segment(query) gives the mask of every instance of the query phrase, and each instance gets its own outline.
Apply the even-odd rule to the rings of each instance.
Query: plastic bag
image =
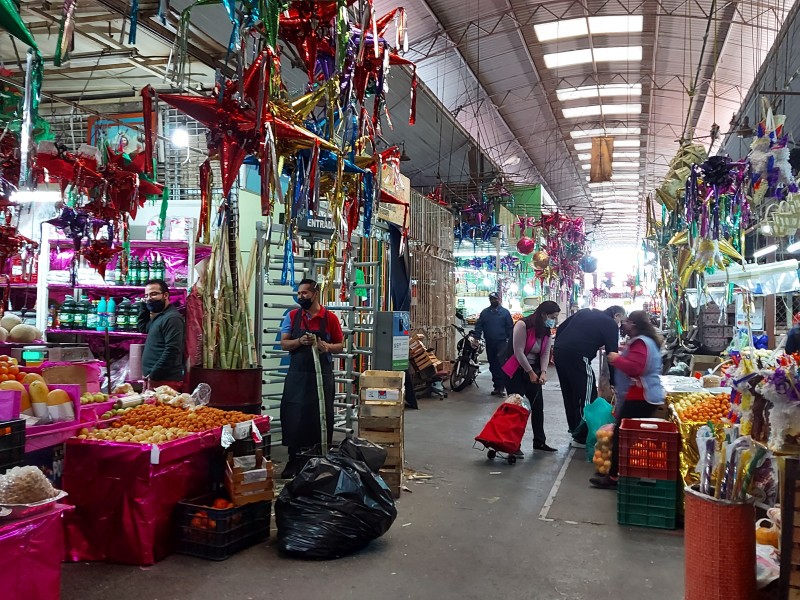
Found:
[[[338,453],[351,459],[364,462],[376,474],[383,466],[387,457],[387,450],[372,442],[358,438],[352,437],[342,441],[338,448]]]
[[[518,394],[512,394],[514,393],[508,395],[504,402],[504,403],[516,405],[521,407],[525,409],[529,412],[531,411],[531,407],[529,401],[525,397]]]
[[[372,473],[366,463],[348,457],[330,454],[324,458],[312,458],[295,478],[285,486],[275,504],[275,510],[279,549],[287,555],[309,559],[330,559],[342,557],[362,549],[389,530],[397,515],[392,493],[381,478]]]
[[[591,403],[584,407],[584,419],[586,422],[588,432],[586,440],[586,459],[591,462],[594,456],[596,439],[596,432],[603,426],[614,422],[612,405],[604,398],[598,397]]]
[[[596,431],[596,441],[592,449],[592,458],[590,459],[593,463],[598,473],[602,475],[606,475],[610,472],[613,443],[613,437],[615,426],[613,423],[604,425]]]

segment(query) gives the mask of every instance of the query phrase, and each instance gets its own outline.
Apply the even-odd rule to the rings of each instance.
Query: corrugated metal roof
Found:
[[[724,133],[731,115],[737,111],[793,2],[756,0],[718,1],[711,16],[712,0],[653,0],[645,2],[574,0],[537,1],[499,0],[430,0],[423,6],[413,3],[408,12],[436,15],[434,23],[427,19],[419,30],[412,20],[412,58],[417,60],[424,78],[445,76],[451,83],[445,87],[429,81],[430,88],[443,91],[443,104],[466,113],[462,122],[488,150],[509,145],[505,124],[559,204],[593,219],[600,215],[604,201],[593,201],[569,131],[622,126],[641,128],[642,157],[639,163],[641,196],[659,184],[684,132],[684,123],[697,139],[707,142],[711,126],[717,122]],[[567,19],[627,14],[644,15],[642,32],[577,37],[539,43],[533,25]],[[589,63],[548,69],[543,56],[550,53],[620,46],[642,46],[642,60]],[[641,97],[558,101],[555,89],[622,82],[643,84]],[[641,104],[641,114],[565,119],[561,109],[589,104],[616,104],[621,102]],[[626,226],[641,234],[644,224],[642,199],[637,210],[614,217],[613,227]],[[689,89],[698,73],[697,91],[690,116]],[[464,108],[482,102],[482,112]],[[702,40],[712,17],[705,49]],[[472,122],[489,119],[489,127]],[[493,106],[487,109],[484,91]]]

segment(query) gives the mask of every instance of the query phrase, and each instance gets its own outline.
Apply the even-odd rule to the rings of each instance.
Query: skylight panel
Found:
[[[594,48],[594,58],[595,62],[633,62],[642,60],[642,46],[620,46],[618,47]]]
[[[588,35],[588,26],[586,18],[582,17],[581,18],[556,21],[533,25],[538,41],[543,42],[576,37],[580,37]]]
[[[555,91],[559,101],[563,101],[602,97],[629,96],[641,96],[642,92],[642,84],[606,84],[585,86],[569,88],[565,88]]]
[[[640,152],[613,152],[612,159],[636,159],[640,158]],[[591,154],[586,154],[582,153],[577,155],[580,161],[587,161],[591,160]]]
[[[643,15],[613,15],[611,16],[597,16],[593,17],[562,20],[539,24],[535,24],[534,28],[537,38],[541,42],[545,42],[586,36],[590,33],[594,35],[607,35],[631,33],[638,33],[643,31]]]
[[[588,18],[590,34],[597,35],[601,35],[627,33],[638,33],[643,31],[643,15],[616,15],[612,16],[597,16]]]
[[[546,67],[551,69],[588,63],[592,63],[592,51],[589,49],[568,51],[546,54],[543,57]]]
[[[571,138],[575,139],[587,137],[594,137],[608,135],[637,136],[641,134],[641,127],[610,127],[608,128],[603,128],[580,130],[571,131],[570,134]]]

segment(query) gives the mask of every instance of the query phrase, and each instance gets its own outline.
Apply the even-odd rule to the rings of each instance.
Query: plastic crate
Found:
[[[11,468],[24,465],[25,438],[25,422],[22,418],[8,421],[0,421],[0,474]]]
[[[667,529],[675,529],[677,525],[678,482],[661,480],[624,477],[620,477],[618,481],[618,524],[645,527]]]
[[[179,502],[177,506],[178,538],[176,552],[212,560],[225,560],[237,552],[269,538],[271,511],[271,502],[266,501],[253,503],[242,506],[223,509],[209,508],[216,496],[211,495]]]
[[[619,437],[619,457],[618,472],[619,476],[674,481],[678,479],[680,437],[676,424],[660,419],[622,419]]]

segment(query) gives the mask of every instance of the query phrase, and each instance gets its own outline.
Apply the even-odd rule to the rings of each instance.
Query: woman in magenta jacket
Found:
[[[560,310],[559,305],[551,301],[545,301],[539,305],[533,314],[516,322],[512,335],[512,345],[513,351],[502,367],[503,371],[508,378],[507,392],[526,396],[531,406],[531,425],[534,437],[533,449],[554,453],[557,449],[547,446],[544,430],[544,421],[542,387],[547,379],[547,373],[552,347],[552,330],[555,326]],[[516,456],[524,459],[524,454],[521,450]]]

